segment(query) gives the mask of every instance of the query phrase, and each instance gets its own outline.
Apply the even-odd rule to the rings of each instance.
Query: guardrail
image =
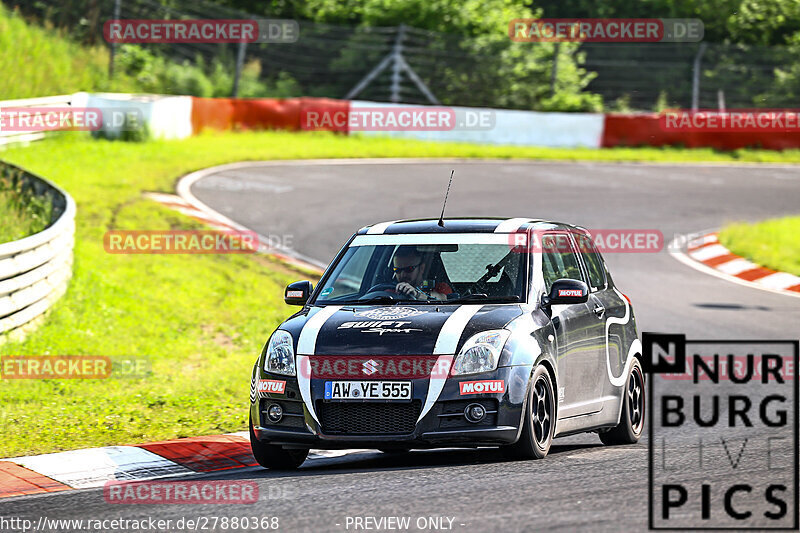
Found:
[[[74,95],[60,95],[56,96],[13,100],[4,101],[0,102],[0,109],[7,108],[22,108],[51,107],[62,108],[69,107]],[[45,132],[51,130],[31,131],[22,132],[13,130],[4,130],[0,126],[0,146],[15,143],[27,142],[39,140],[45,138]]]
[[[0,176],[33,191],[36,195],[49,197],[53,206],[50,226],[40,232],[19,240],[0,244],[0,334],[22,326],[44,313],[65,291],[72,274],[72,264],[76,206],[74,201],[66,192],[50,182],[13,165],[0,161]]]

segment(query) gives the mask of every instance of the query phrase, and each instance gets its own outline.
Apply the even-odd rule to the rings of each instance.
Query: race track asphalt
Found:
[[[733,220],[756,220],[800,212],[800,169],[774,166],[705,166],[495,161],[415,161],[382,163],[364,161],[267,163],[215,173],[196,182],[191,189],[196,198],[261,235],[276,237],[302,254],[327,263],[354,230],[377,221],[438,216],[451,167],[457,170],[447,206],[447,216],[494,216],[544,218],[577,224],[593,229],[657,229],[666,237],[717,228]],[[220,516],[279,517],[280,531],[367,531],[353,526],[353,517],[407,516],[415,532],[418,518],[444,517],[445,531],[642,531],[647,529],[647,491],[648,439],[629,447],[603,447],[595,433],[557,439],[545,461],[505,461],[495,449],[418,451],[392,456],[370,451],[309,461],[296,473],[277,473],[251,468],[217,474],[209,478],[254,480],[260,485],[261,501],[252,505],[111,505],[104,502],[101,488],[0,501],[0,516],[107,519],[156,517],[175,521],[183,517]],[[800,299],[738,285],[695,270],[663,252],[648,254],[604,254],[617,286],[632,299],[640,331],[684,333],[691,339],[797,339],[800,335]],[[696,480],[703,477],[688,455],[672,459],[683,474]],[[767,469],[750,468],[745,474],[757,483],[767,482],[771,475]],[[732,469],[720,483],[733,483],[743,472]],[[746,450],[764,454],[763,443]],[[676,438],[692,439],[677,429]]]

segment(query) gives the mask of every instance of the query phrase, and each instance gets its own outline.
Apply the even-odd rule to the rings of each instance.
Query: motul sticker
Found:
[[[283,394],[285,390],[285,386],[286,382],[277,380],[259,380],[258,385],[258,392],[274,393]]]
[[[582,295],[582,290],[578,289],[563,289],[558,291],[559,297],[581,297]]]
[[[484,381],[476,381],[460,382],[459,385],[461,395],[471,394],[492,393],[503,393],[505,390],[504,380],[486,380]]]

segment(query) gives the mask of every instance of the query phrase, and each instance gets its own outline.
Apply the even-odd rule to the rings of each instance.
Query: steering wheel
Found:
[[[402,299],[402,295],[395,291],[396,284],[392,283],[378,283],[369,289],[359,300],[364,300],[377,297],[384,296],[397,300]]]

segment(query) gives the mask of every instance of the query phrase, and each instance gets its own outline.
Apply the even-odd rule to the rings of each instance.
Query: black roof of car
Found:
[[[438,225],[438,218],[404,220],[383,222],[361,228],[357,233],[361,235],[366,234],[405,234],[428,233],[510,233],[527,230],[533,225],[562,224],[555,222],[550,222],[539,219],[523,218],[483,217],[485,218],[445,218],[443,227]],[[572,227],[571,225],[563,224]]]

